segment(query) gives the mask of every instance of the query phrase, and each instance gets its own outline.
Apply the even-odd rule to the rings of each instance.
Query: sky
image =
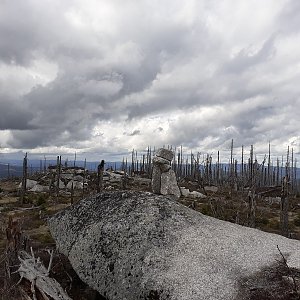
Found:
[[[0,155],[27,152],[36,157],[53,154],[72,155],[76,151],[78,156],[89,160],[110,159],[125,155],[133,149],[141,151],[150,146],[159,148],[164,145],[183,146],[186,151],[215,153],[219,150],[227,154],[233,138],[236,154],[243,144],[247,152],[253,143],[257,154],[267,153],[269,140],[273,156],[285,154],[288,146],[293,147],[296,157],[300,153],[300,0],[184,0],[88,0],[0,0]]]

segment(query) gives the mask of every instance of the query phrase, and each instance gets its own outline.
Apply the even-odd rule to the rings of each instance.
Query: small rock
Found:
[[[71,181],[67,184],[66,188],[69,190],[71,190],[72,188],[72,182],[73,182],[73,189],[80,189],[78,190],[83,189],[83,183],[81,182],[76,181]]]
[[[182,196],[187,197],[190,193],[189,189],[187,189],[184,187],[180,187],[180,188],[182,195]]]
[[[35,192],[45,192],[49,191],[49,187],[47,186],[43,186],[38,184],[36,185],[28,191]]]
[[[194,191],[189,194],[189,195],[194,198],[206,198],[207,196],[199,192],[195,191]]]
[[[165,164],[170,165],[170,161],[166,159],[161,157],[155,156],[153,159],[153,164]]]
[[[205,191],[209,191],[214,193],[218,191],[218,187],[216,186],[206,186],[204,187]]]
[[[29,191],[31,189],[36,185],[37,185],[38,182],[34,180],[28,179],[26,181],[26,187]],[[20,188],[22,187],[22,183],[20,183],[18,187]]]

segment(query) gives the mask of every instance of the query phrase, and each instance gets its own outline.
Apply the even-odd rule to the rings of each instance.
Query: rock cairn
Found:
[[[152,181],[151,181],[153,193],[157,194],[168,195],[174,195],[179,198],[181,194],[177,182],[175,172],[171,168],[171,162],[174,156],[172,151],[163,148],[159,148],[157,152],[155,157],[153,159],[153,164]]]

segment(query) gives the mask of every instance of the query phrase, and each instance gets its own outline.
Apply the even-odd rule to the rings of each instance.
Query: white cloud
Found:
[[[50,82],[54,80],[57,74],[58,70],[57,65],[51,62],[44,59],[38,59],[34,60],[30,66],[26,67],[18,65],[13,61],[9,64],[0,63],[0,80],[1,92],[11,96],[22,96],[30,92],[32,88],[33,88],[39,85],[46,86]]]
[[[270,139],[277,154],[298,139],[300,101],[299,96],[300,58],[299,5],[297,0],[202,1],[190,0],[183,2],[178,0],[156,1],[145,0],[137,1],[106,0],[85,2],[81,0],[55,1],[42,1],[33,0],[24,2],[3,1],[0,6],[0,109],[7,112],[0,121],[0,127],[5,133],[5,143],[12,151],[25,148],[37,153],[48,149],[74,152],[75,148],[92,156],[98,151],[123,153],[133,148],[144,149],[149,145],[183,144],[190,148],[208,151],[229,147],[229,141],[233,138],[238,146],[256,144],[257,151],[264,151],[266,144]]]

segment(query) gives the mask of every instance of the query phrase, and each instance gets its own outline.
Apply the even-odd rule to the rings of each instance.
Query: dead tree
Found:
[[[260,165],[259,165],[256,159],[253,163],[253,145],[251,145],[250,156],[250,180],[249,178],[250,186],[249,191],[247,196],[248,198],[248,217],[247,215],[248,222],[248,226],[253,228],[255,227],[256,215],[256,191],[259,179],[260,179],[260,168],[262,168],[262,170],[266,160],[266,156],[263,161]]]
[[[21,242],[21,227],[18,220],[13,220],[13,218],[10,214],[8,221],[8,224],[6,229],[7,247],[7,252],[10,251],[17,253],[20,248]]]
[[[57,175],[56,190],[56,199],[58,200],[60,186],[60,182],[61,168],[61,156],[57,156],[57,169],[56,171]]]
[[[233,150],[233,138],[231,141],[230,159],[230,175],[229,173],[230,179],[230,190],[231,196],[234,188],[234,167]]]
[[[244,146],[242,145],[241,161],[241,180],[242,192],[244,192]]]
[[[103,178],[104,164],[105,164],[104,160],[101,160],[101,162],[98,166],[97,175],[97,191],[98,193],[102,191],[103,189]]]
[[[16,283],[18,279],[17,273],[16,275],[19,260],[18,259],[18,254],[20,250],[26,250],[28,239],[22,232],[20,223],[18,219],[13,219],[13,217],[9,215],[7,226],[5,230],[6,234],[6,247],[4,259],[5,268],[4,289],[4,294],[9,300],[10,298],[6,294]]]
[[[285,176],[282,180],[281,201],[281,211],[280,215],[281,231],[282,235],[288,237],[289,235],[289,224],[288,220],[289,200],[288,198],[289,194],[290,172],[290,171],[289,148],[289,146],[287,150],[287,155],[285,172]]]
[[[28,162],[27,157],[27,153],[26,153],[24,158],[23,161],[23,174],[22,178],[21,195],[21,199],[20,199],[22,204],[26,203],[25,202],[26,187],[27,181],[27,171],[28,165],[27,167]]]
[[[133,148],[131,158],[131,176],[134,176],[135,168],[135,163],[134,158],[135,160],[135,153]],[[101,162],[102,164],[102,161]],[[99,166],[98,167],[99,169]],[[99,174],[99,171],[98,172]]]
[[[85,192],[85,188],[86,174],[86,158],[85,158],[84,162],[84,166],[83,181],[82,194],[82,198],[84,198]]]
[[[288,189],[288,184],[289,184],[287,175],[285,176],[282,181],[281,201],[281,210],[280,217],[281,231],[282,235],[288,237],[289,235],[288,212],[289,208]]]

